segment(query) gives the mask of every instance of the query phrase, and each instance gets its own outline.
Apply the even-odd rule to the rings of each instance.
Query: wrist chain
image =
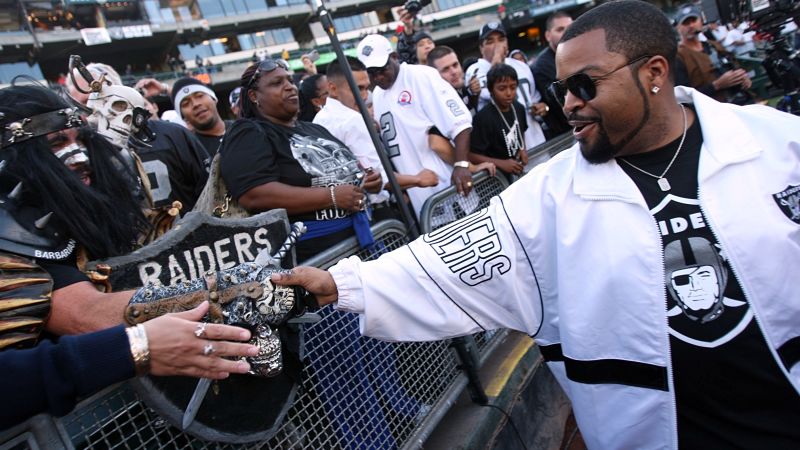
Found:
[[[338,208],[335,195],[335,185],[331,185],[329,186],[330,194],[333,206],[334,209],[338,209]]]

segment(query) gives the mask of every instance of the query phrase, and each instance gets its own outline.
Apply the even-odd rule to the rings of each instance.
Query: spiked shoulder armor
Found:
[[[21,203],[20,198],[24,189],[23,183],[19,182],[8,194],[0,193],[0,250],[19,255],[40,259],[56,261],[66,259],[75,251],[76,243],[57,227],[52,212],[44,211],[38,207]],[[0,173],[5,165],[6,161],[0,161]]]
[[[31,259],[3,252],[0,252],[0,351],[10,348],[17,348],[30,347],[36,343],[50,313],[51,293],[53,282],[49,274]]]

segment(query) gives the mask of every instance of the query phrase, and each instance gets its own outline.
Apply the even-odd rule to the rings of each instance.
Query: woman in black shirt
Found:
[[[381,188],[381,179],[377,170],[364,175],[351,151],[334,137],[323,127],[296,119],[299,107],[298,91],[284,62],[268,59],[257,65],[250,66],[242,76],[242,117],[233,124],[223,140],[220,164],[222,177],[232,196],[247,210],[257,212],[278,208],[286,209],[291,221],[303,221],[309,229],[296,248],[298,261],[303,261],[347,237],[356,234],[363,248],[372,244],[368,220],[363,212],[366,206],[365,192],[378,192]]]

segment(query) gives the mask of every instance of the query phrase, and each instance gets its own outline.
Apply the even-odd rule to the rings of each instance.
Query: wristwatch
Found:
[[[455,168],[456,167],[459,167],[467,169],[469,169],[470,165],[470,162],[465,160],[461,161],[458,161],[453,164]]]

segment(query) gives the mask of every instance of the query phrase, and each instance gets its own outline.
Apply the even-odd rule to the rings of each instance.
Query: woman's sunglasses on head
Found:
[[[265,59],[259,63],[258,67],[253,73],[248,83],[248,87],[253,85],[253,83],[257,80],[259,75],[263,72],[269,73],[278,68],[282,68],[288,71],[289,69],[288,63],[282,59]]]

